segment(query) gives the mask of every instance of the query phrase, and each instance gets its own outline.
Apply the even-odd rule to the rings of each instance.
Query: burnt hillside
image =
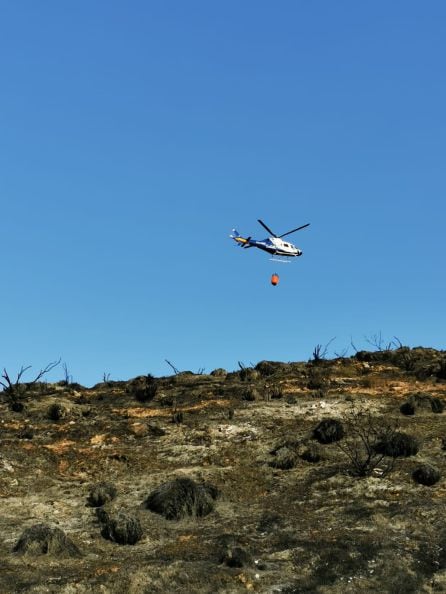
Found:
[[[446,431],[444,407],[446,400],[446,352],[432,349],[403,347],[372,352],[360,351],[353,357],[328,360],[314,356],[310,362],[263,362],[231,372],[216,368],[211,374],[180,373],[166,377],[141,376],[124,382],[105,381],[91,388],[69,383],[16,383],[1,392],[0,463],[1,526],[0,549],[0,593],[69,594],[281,592],[285,593],[446,592]]]

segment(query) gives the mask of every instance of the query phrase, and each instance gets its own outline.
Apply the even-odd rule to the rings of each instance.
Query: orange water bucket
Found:
[[[274,287],[275,286],[279,283],[279,277],[275,272],[271,277],[271,283]]]

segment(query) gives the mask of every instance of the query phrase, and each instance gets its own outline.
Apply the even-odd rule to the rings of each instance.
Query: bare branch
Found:
[[[18,373],[16,381],[15,380],[15,385],[17,385],[19,383],[22,376],[27,370],[31,368],[31,365],[27,365],[29,366],[23,367],[23,365]],[[32,383],[34,383],[33,381]]]
[[[166,359],[165,358],[166,363],[171,367],[176,375],[180,373],[180,372],[171,362]]]
[[[373,418],[369,411],[359,411],[353,408],[349,412],[345,414],[342,420],[346,430],[346,435],[345,439],[337,443],[337,447],[344,453],[349,461],[348,471],[355,476],[360,477],[369,476],[375,472],[379,472],[381,476],[388,474],[394,467],[394,459],[386,459],[382,452],[377,451],[376,445],[380,440],[385,439],[394,434],[398,426],[398,422],[387,422],[380,418]]]
[[[375,348],[379,351],[389,350],[385,348],[383,344],[383,340],[381,331],[380,330],[379,334],[375,334],[370,337],[371,338],[365,337],[366,342]]]
[[[336,337],[334,337],[324,346],[320,344],[317,344],[313,351],[312,355],[313,359],[311,359],[315,362],[318,362],[326,358],[328,352],[328,348],[330,344],[334,341]]]
[[[61,358],[59,358],[59,360],[49,363],[45,368],[40,370],[35,379],[30,382],[32,384],[36,383],[39,379],[48,373],[54,368],[61,363]],[[26,369],[30,369],[30,366],[27,368]]]
[[[70,375],[68,367],[66,362],[63,363],[64,376],[64,380],[66,385],[68,385],[70,384],[72,380],[72,376]]]
[[[355,352],[356,354],[358,351],[358,350],[353,342],[353,340],[351,336],[350,339],[350,344]]]
[[[393,337],[394,339],[393,343],[395,346],[395,348],[403,348],[403,345],[399,339],[395,336]]]
[[[347,347],[343,349],[344,350],[340,352],[334,351],[335,356],[338,358],[345,358],[348,352],[348,347]]]

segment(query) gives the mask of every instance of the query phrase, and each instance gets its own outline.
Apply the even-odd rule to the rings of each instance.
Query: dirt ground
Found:
[[[421,593],[446,592],[446,429],[442,403],[446,398],[446,382],[437,374],[418,374],[379,358],[355,357],[330,361],[280,364],[268,363],[230,373],[201,374],[183,373],[165,378],[139,378],[125,382],[105,382],[88,389],[75,384],[35,384],[21,391],[19,399],[25,408],[18,412],[11,411],[11,395],[2,392],[0,436],[0,593],[69,594],[236,593],[250,591],[262,593]],[[145,500],[158,486],[183,476],[216,489],[215,505],[208,515],[169,519],[146,508]],[[365,447],[350,420],[380,430],[390,427],[417,440],[417,454],[381,457],[365,476],[357,476],[349,452]],[[127,513],[143,530],[136,544],[121,544],[103,537],[100,513],[87,502],[93,488],[102,481],[112,484],[117,496],[100,508],[110,516]],[[58,547],[44,545],[42,549],[17,550],[18,541],[28,528],[41,524],[62,530],[67,539]],[[323,419],[339,420],[345,430],[341,440],[321,444],[312,432]],[[429,486],[417,483],[412,472],[426,463],[439,472],[439,480]],[[416,404],[413,414],[402,414],[400,406],[408,400]]]

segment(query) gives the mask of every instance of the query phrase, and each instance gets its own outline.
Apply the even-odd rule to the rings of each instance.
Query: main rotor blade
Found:
[[[279,236],[279,238],[285,237],[285,236],[293,233],[304,228],[308,227],[311,224],[307,223],[309,224],[306,224],[297,228],[287,232]]]
[[[277,237],[277,235],[270,230],[272,229],[269,229],[259,218],[258,221],[268,232],[269,233],[274,237]]]

